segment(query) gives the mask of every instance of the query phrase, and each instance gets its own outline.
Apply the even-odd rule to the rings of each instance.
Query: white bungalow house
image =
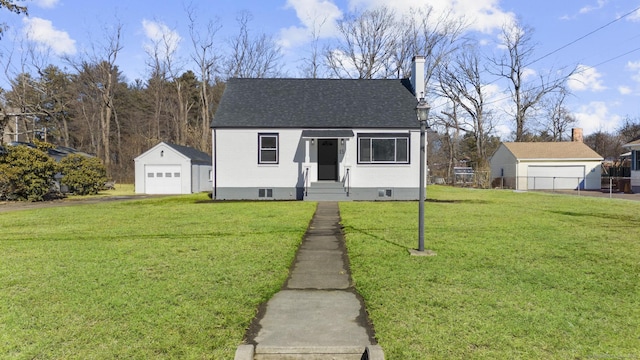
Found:
[[[135,192],[143,194],[187,194],[199,192],[211,191],[212,187],[211,177],[212,169],[211,158],[208,154],[193,148],[164,142],[160,143],[135,158]]]
[[[213,199],[338,200],[417,200],[419,196],[419,123],[416,119],[415,110],[417,99],[414,89],[424,90],[424,57],[415,57],[412,80],[300,79],[229,79],[218,109],[211,124],[213,153]]]
[[[622,146],[631,151],[631,189],[633,193],[640,193],[640,138]]]
[[[601,165],[603,158],[581,141],[574,141],[570,142],[508,142],[502,143],[490,159],[491,173],[494,185],[521,190],[555,190],[566,189],[597,190],[601,189]]]

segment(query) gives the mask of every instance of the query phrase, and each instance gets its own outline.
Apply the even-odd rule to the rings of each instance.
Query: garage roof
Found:
[[[192,164],[211,164],[212,161],[211,156],[201,151],[194,148],[174,144],[165,142],[163,143],[190,159]]]
[[[633,149],[640,148],[640,138],[638,138],[624,145],[622,147],[629,148]]]
[[[604,157],[601,156],[584,143],[580,142],[504,142],[503,145],[518,159],[571,159],[594,160],[602,161]]]

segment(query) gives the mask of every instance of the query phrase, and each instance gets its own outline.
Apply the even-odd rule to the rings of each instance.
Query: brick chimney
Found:
[[[424,56],[414,56],[412,60],[411,82],[417,101],[421,98],[426,96],[425,91],[425,80],[424,82],[425,74],[425,64],[426,60]]]
[[[582,128],[573,128],[572,131],[572,141],[575,142],[584,142],[583,136],[583,132]]]

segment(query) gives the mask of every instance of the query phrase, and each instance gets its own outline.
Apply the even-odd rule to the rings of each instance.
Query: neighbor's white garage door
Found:
[[[528,189],[531,190],[564,189],[584,189],[585,166],[570,165],[564,166],[559,165],[555,166],[542,166],[530,165],[528,168]]]
[[[180,165],[145,165],[145,194],[181,194],[181,183],[182,177]]]

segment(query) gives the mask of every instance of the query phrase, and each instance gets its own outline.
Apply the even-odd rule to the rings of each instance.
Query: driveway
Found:
[[[69,198],[58,200],[36,202],[18,201],[0,201],[0,213],[4,212],[34,209],[56,207],[71,206],[85,204],[93,204],[117,201],[122,201],[140,199],[152,197],[152,195],[124,195],[122,196],[111,196],[82,199],[76,198]]]

